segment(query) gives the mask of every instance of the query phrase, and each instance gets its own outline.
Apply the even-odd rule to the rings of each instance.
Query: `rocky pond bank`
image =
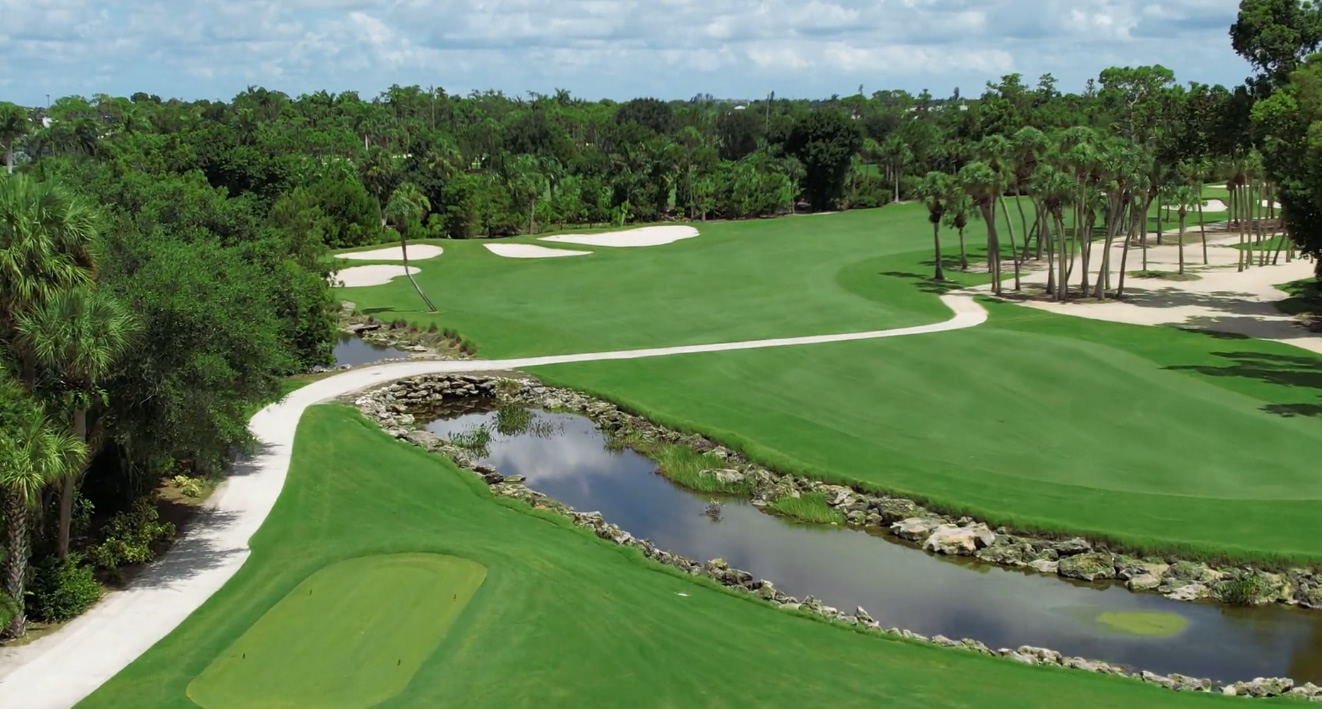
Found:
[[[848,525],[893,536],[921,546],[931,553],[974,557],[986,562],[1088,581],[1120,580],[1133,590],[1158,592],[1177,600],[1215,599],[1241,604],[1280,602],[1316,607],[1322,597],[1313,571],[1300,569],[1277,575],[1249,568],[1216,569],[1200,563],[1131,558],[1079,539],[1043,539],[991,528],[970,518],[954,518],[927,510],[913,501],[769,471],[703,437],[666,429],[606,402],[569,390],[546,387],[531,379],[460,375],[435,375],[397,382],[353,399],[355,405],[392,435],[446,456],[483,477],[495,493],[564,515],[604,539],[638,549],[644,556],[690,574],[706,576],[725,586],[752,593],[783,608],[897,636],[991,655],[995,653],[1026,664],[1046,664],[1124,676],[1182,691],[1216,691],[1244,696],[1293,696],[1322,699],[1322,688],[1280,677],[1218,686],[1211,680],[1143,672],[1034,647],[993,650],[976,640],[953,640],[939,635],[929,638],[902,629],[883,630],[861,607],[850,615],[810,597],[799,600],[776,590],[773,584],[717,560],[702,563],[670,553],[607,522],[599,514],[578,512],[523,485],[522,479],[509,477],[490,467],[475,463],[468,451],[419,428],[419,417],[447,404],[485,401],[580,414],[592,420],[602,431],[623,441],[681,446],[700,453],[713,466],[698,475],[752,497],[754,504],[772,512],[780,500],[809,496],[824,503]]]

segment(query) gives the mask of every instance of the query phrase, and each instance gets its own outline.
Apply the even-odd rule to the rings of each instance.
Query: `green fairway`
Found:
[[[606,395],[666,423],[705,430],[779,467],[912,495],[954,510],[1026,528],[1078,532],[1120,540],[1135,548],[1181,549],[1193,555],[1322,559],[1322,479],[1315,474],[1314,452],[1322,449],[1322,430],[1312,418],[1279,415],[1318,398],[1318,358],[1284,345],[1247,340],[1226,340],[1164,328],[1143,328],[1047,314],[1010,305],[993,305],[991,321],[983,327],[933,335],[826,345],[555,366],[534,372],[550,381]]]
[[[416,323],[452,327],[477,344],[483,358],[539,355],[819,334],[909,326],[946,319],[950,312],[934,298],[914,290],[906,277],[876,278],[880,273],[901,269],[926,278],[932,269],[906,257],[916,246],[910,237],[924,234],[931,243],[926,210],[915,204],[884,209],[767,220],[698,224],[702,236],[658,247],[632,248],[586,247],[593,255],[573,258],[516,260],[496,256],[474,241],[443,242],[446,252],[438,258],[418,262],[418,282],[441,310],[429,315],[406,278],[379,287],[339,289],[338,297],[357,302],[361,311],[388,320],[403,316]],[[951,232],[945,255],[950,267],[957,261],[958,248]],[[969,229],[970,243],[976,243],[976,227]],[[931,261],[930,252],[916,261]]]
[[[793,614],[645,561],[638,552],[602,541],[564,521],[491,497],[479,479],[384,434],[346,408],[314,407],[304,417],[296,440],[292,470],[272,515],[252,541],[253,554],[237,575],[174,632],[79,705],[85,707],[190,708],[189,685],[196,691],[238,646],[267,653],[306,648],[274,668],[306,679],[277,681],[260,669],[231,679],[254,685],[211,689],[201,701],[210,709],[218,693],[256,707],[262,682],[279,682],[280,692],[334,672],[316,667],[357,649],[312,643],[341,631],[317,626],[345,622],[332,610],[300,623],[285,611],[320,569],[357,570],[335,564],[376,555],[427,553],[461,556],[488,570],[483,586],[437,644],[436,621],[424,621],[428,629],[379,646],[422,658],[404,689],[377,707],[877,707],[1102,707],[1205,706],[1225,699],[1181,694],[1123,679],[1060,669],[1035,667],[853,631]],[[387,590],[389,578],[369,582],[379,590],[371,613],[413,615],[412,609],[386,609],[412,592]],[[450,568],[440,602],[476,572]],[[306,641],[267,633],[267,617],[282,615],[281,630],[309,634]],[[364,693],[335,705],[352,706]],[[298,699],[297,706],[316,706],[315,701]],[[358,597],[350,586],[339,593]]]
[[[188,688],[188,696],[205,709],[238,709],[246,707],[342,707],[349,709],[373,706],[399,693],[444,638],[447,629],[461,613],[485,578],[485,568],[465,559],[434,554],[397,554],[363,557],[335,563],[319,571],[294,588],[231,646],[222,652]]]
[[[592,391],[668,422],[715,435],[781,467],[911,495],[947,508],[1030,529],[1086,534],[1117,540],[1137,549],[1265,561],[1322,560],[1322,479],[1315,475],[1311,451],[1322,449],[1322,431],[1308,415],[1319,409],[1321,358],[1283,345],[1058,316],[1010,305],[992,305],[990,323],[971,330],[886,340],[555,367],[539,372],[555,382]],[[703,236],[658,248],[599,249],[590,257],[524,263],[494,257],[478,244],[456,243],[421,278],[443,308],[436,321],[474,337],[484,357],[590,351],[895,327],[942,320],[950,315],[935,295],[943,289],[929,281],[931,233],[922,206],[902,205],[879,210],[766,221],[701,225]],[[406,281],[389,286],[346,291],[361,307],[426,322]],[[975,222],[966,234],[975,262],[986,232]],[[948,269],[947,274],[968,285],[988,277]],[[958,253],[947,229],[944,254]]]

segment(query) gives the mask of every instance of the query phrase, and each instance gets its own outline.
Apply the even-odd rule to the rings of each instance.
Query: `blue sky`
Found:
[[[394,83],[443,86],[452,93],[491,88],[511,94],[565,88],[584,98],[689,97],[702,92],[722,97],[757,97],[775,89],[779,96],[814,97],[897,88],[946,96],[957,86],[966,95],[979,93],[987,80],[1018,71],[1032,84],[1041,73],[1052,72],[1065,90],[1076,90],[1106,66],[1163,63],[1183,81],[1236,84],[1250,71],[1231,50],[1227,33],[1238,8],[1234,0],[625,0],[0,0],[0,98],[30,105],[44,103],[46,95],[147,92],[186,98],[230,98],[250,84],[297,94],[319,90],[356,90],[369,97]]]

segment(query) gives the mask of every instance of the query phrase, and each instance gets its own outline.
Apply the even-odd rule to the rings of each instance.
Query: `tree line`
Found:
[[[336,310],[328,283],[335,249],[399,239],[497,237],[577,225],[767,217],[792,211],[860,208],[916,199],[926,205],[933,231],[936,279],[947,267],[970,268],[965,230],[980,222],[995,288],[1016,287],[1025,261],[1045,260],[1053,297],[1122,297],[1124,275],[1111,284],[1112,244],[1122,243],[1121,261],[1146,259],[1150,214],[1167,215],[1183,230],[1186,214],[1199,214],[1203,185],[1224,180],[1242,238],[1265,239],[1262,200],[1282,202],[1281,222],[1296,249],[1316,256],[1322,247],[1322,147],[1322,62],[1312,55],[1322,35],[1318,9],[1297,0],[1245,0],[1231,33],[1232,47],[1258,67],[1258,75],[1236,87],[1182,84],[1163,66],[1110,67],[1077,92],[1064,92],[1049,74],[1030,84],[1015,73],[988,83],[977,96],[884,91],[818,100],[663,100],[587,101],[563,91],[514,97],[491,91],[458,96],[437,88],[393,86],[376,97],[322,92],[294,97],[254,86],[228,101],[186,101],[150,95],[65,97],[44,108],[0,103],[0,144],[7,165],[0,179],[0,478],[6,571],[0,618],[10,636],[23,633],[26,615],[57,621],[83,610],[124,567],[147,560],[171,532],[151,498],[161,478],[216,476],[249,440],[246,418],[279,395],[282,377],[330,361]],[[959,234],[959,260],[942,256],[942,229]]]

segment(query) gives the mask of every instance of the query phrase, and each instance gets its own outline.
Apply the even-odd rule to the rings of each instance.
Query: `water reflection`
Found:
[[[385,359],[400,359],[409,357],[409,353],[395,348],[376,344],[368,342],[356,336],[345,333],[338,333],[338,340],[333,352],[336,367],[347,365],[351,366],[372,363]]]
[[[797,524],[763,513],[744,500],[726,500],[719,522],[702,514],[709,497],[678,488],[656,473],[654,462],[632,451],[611,452],[591,421],[579,416],[535,412],[535,420],[554,427],[557,435],[499,435],[490,412],[431,422],[428,429],[443,437],[485,425],[492,431],[484,461],[506,474],[526,476],[528,486],[583,511],[599,510],[607,520],[670,551],[702,561],[721,556],[733,566],[774,581],[779,589],[796,596],[812,595],[846,611],[860,605],[885,626],[896,626],[924,634],[979,639],[993,648],[1032,645],[1162,673],[1176,672],[1230,682],[1261,676],[1289,676],[1301,681],[1322,681],[1322,613],[1276,606],[1248,609],[1170,601],[1154,594],[1135,594],[1119,587],[1098,587],[956,559],[940,558],[862,531]],[[1173,613],[1187,619],[1187,628],[1171,637],[1135,637],[1096,621],[1104,613]]]

